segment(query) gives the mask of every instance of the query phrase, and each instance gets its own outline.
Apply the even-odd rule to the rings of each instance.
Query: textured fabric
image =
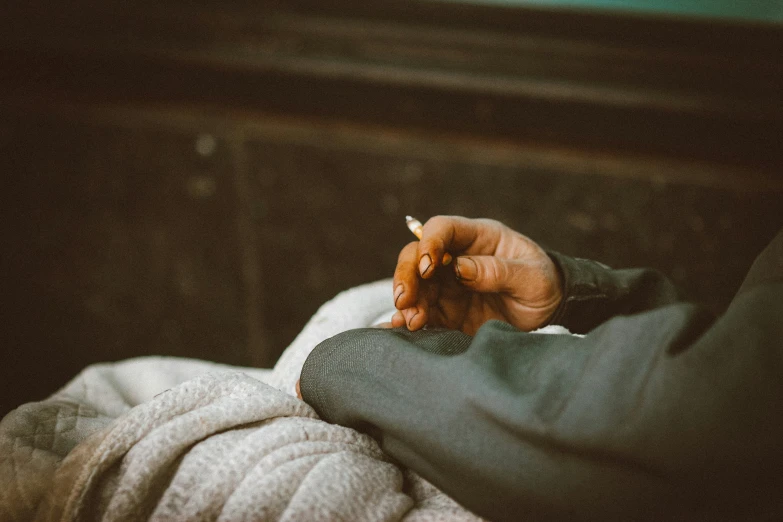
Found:
[[[659,274],[645,270],[615,271],[595,263],[558,256],[565,278],[565,299],[556,321],[589,333],[583,337],[528,334],[496,320],[484,325],[464,350],[465,338],[443,330],[410,335],[399,332],[358,330],[341,334],[322,343],[312,352],[303,369],[302,394],[322,418],[372,434],[387,453],[478,514],[492,520],[783,520],[783,256],[781,233],[756,262],[745,286],[722,316],[716,317],[700,306],[678,302],[672,286]]]
[[[590,260],[570,257],[554,252],[548,252],[550,258],[554,261],[563,281],[563,298],[558,308],[550,319],[551,324],[562,325],[572,332],[582,334],[586,333],[614,316],[632,314],[677,302],[679,298],[678,290],[661,272],[650,269],[629,269],[613,270],[603,264]]]
[[[400,520],[414,502],[402,492],[402,472],[390,463],[371,440],[350,429],[323,424],[305,403],[240,373],[201,376],[163,393],[139,407],[77,446],[65,459],[55,474],[52,491],[38,511],[36,520],[89,520],[99,518],[106,521],[135,520],[312,520],[317,519],[374,520]]]
[[[50,493],[55,473],[65,457],[76,447],[90,436],[107,428],[135,407],[152,400],[155,395],[198,376],[211,372],[224,372],[235,369],[229,366],[194,360],[164,357],[143,357],[118,363],[96,364],[85,369],[63,388],[46,400],[23,405],[6,415],[0,422],[0,483],[7,486],[0,488],[0,520],[31,521],[42,499]],[[246,373],[262,380],[271,374],[270,370],[247,368]]]
[[[136,521],[141,520],[191,521],[340,520],[427,522],[443,520],[472,521],[480,520],[418,476],[388,459],[373,439],[354,430],[320,421],[311,407],[294,397],[294,386],[304,360],[317,343],[346,329],[364,327],[392,317],[391,281],[387,280],[346,291],[322,306],[272,370],[238,368],[187,359],[148,357],[89,367],[48,400],[19,407],[0,423],[0,521],[58,520]]]

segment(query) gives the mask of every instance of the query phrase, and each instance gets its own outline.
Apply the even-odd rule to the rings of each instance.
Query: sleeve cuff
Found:
[[[606,274],[610,269],[606,265],[590,260],[570,257],[559,253],[551,251],[547,253],[554,263],[561,277],[563,298],[554,313],[546,324],[561,325],[576,333],[585,333],[585,326],[586,322],[585,311],[590,316],[596,315],[594,306],[610,298],[610,290],[605,283]]]

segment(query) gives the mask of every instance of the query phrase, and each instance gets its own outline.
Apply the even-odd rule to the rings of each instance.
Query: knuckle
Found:
[[[432,228],[438,228],[444,225],[448,222],[448,217],[441,215],[437,215],[428,219],[426,223],[425,222],[425,227]]]
[[[475,220],[486,228],[491,228],[495,229],[506,228],[504,224],[497,220],[488,218],[480,218]]]
[[[446,249],[447,241],[453,234],[455,218],[448,216],[439,215],[430,218],[424,226],[424,235],[421,243],[423,251],[432,251],[441,252]]]
[[[428,219],[424,226],[424,233],[430,233],[445,234],[454,227],[459,218],[453,216],[437,215]]]

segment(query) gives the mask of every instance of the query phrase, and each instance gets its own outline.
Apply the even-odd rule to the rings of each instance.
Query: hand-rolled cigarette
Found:
[[[412,233],[421,241],[422,235],[422,229],[423,227],[420,221],[410,216],[406,216],[406,224]],[[443,266],[448,265],[452,262],[452,256],[447,252],[443,255],[442,262]]]

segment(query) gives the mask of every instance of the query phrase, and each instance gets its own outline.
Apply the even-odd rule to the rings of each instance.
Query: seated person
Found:
[[[389,329],[350,330],[321,343],[306,360],[301,377],[301,396],[327,421],[349,426],[374,436],[386,452],[480,516],[493,520],[783,520],[783,231],[757,259],[728,309],[718,318],[700,306],[679,301],[674,286],[656,270],[613,270],[598,263],[545,251],[528,238],[493,220],[437,217],[426,222],[421,241],[408,244],[400,253],[394,281],[395,312]],[[581,336],[525,333],[549,324],[560,325]],[[444,253],[453,253],[454,263],[443,267]]]

